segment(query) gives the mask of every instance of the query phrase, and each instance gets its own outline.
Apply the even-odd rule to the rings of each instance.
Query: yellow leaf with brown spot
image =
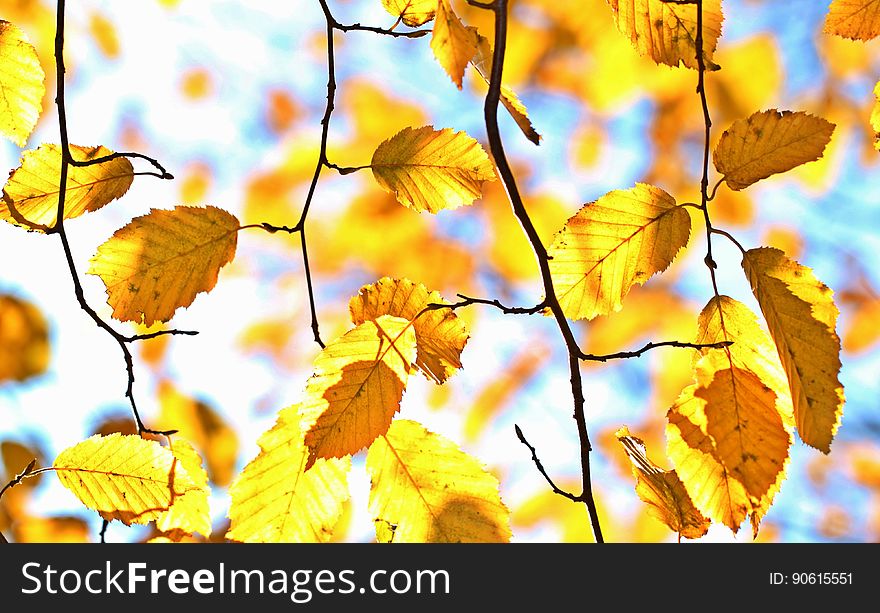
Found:
[[[816,278],[811,270],[788,258],[778,249],[763,247],[746,251],[742,264],[769,328],[789,382],[798,434],[805,443],[827,454],[842,417],[845,392],[837,376],[841,367],[840,355],[841,345],[836,329],[838,310],[833,301],[833,292]]]
[[[431,125],[418,128],[405,128],[389,139],[380,144],[373,155],[370,167],[377,182],[388,192],[395,194],[400,203],[418,212],[426,211],[433,213],[470,204],[480,196],[483,182],[495,180],[494,169],[486,153],[478,142],[463,132],[455,132],[448,128],[435,131]]]
[[[417,354],[415,330],[411,321],[389,315],[382,315],[373,320],[366,321],[326,346],[315,360],[313,375],[308,381],[303,400],[298,404],[309,454],[306,469],[310,468],[317,458],[340,457],[355,453],[386,432],[394,415],[399,409],[403,394]]]
[[[634,285],[642,285],[653,275],[666,269],[688,241],[690,233],[690,216],[667,192],[651,185],[639,183],[634,188],[609,192],[594,202],[586,205],[567,221],[548,249],[550,270],[556,295],[566,315],[573,319],[592,319],[621,309],[623,299]]]
[[[613,12],[618,30],[628,38],[639,54],[650,57],[653,61],[675,67],[682,65],[697,70],[697,4],[681,4],[659,0],[608,0]],[[703,54],[704,63],[708,70],[716,70],[720,67],[711,60],[720,36],[723,18],[720,0],[702,0]]]
[[[626,426],[616,430],[615,435],[626,451],[632,465],[632,471],[636,481],[636,492],[640,499],[648,505],[651,514],[681,536],[687,538],[698,538],[706,534],[711,522],[697,510],[680,479],[674,470],[664,470],[648,459],[644,442],[630,433]]]
[[[42,110],[42,100],[45,93],[45,75],[34,48],[28,41],[26,36],[16,25],[4,20],[0,20],[0,132],[18,146],[23,147],[36,125]]]
[[[479,461],[461,450],[451,441],[426,429],[419,423],[403,419],[394,421],[388,431],[371,445],[367,456],[366,465],[371,478],[369,510],[377,526],[377,537],[384,542],[414,543],[425,542],[506,542],[510,540],[509,511],[500,498],[498,479],[484,468]]]
[[[328,542],[343,511],[343,506],[349,495],[346,476],[350,468],[350,459],[320,459],[306,472],[305,467],[308,455],[299,426],[299,417],[295,407],[281,410],[275,425],[261,436],[258,442],[261,452],[244,469],[230,487],[231,501],[229,511],[231,526],[225,537],[233,541],[267,543],[294,542]]]
[[[741,190],[758,181],[820,158],[831,138],[835,125],[822,118],[810,115],[804,112],[780,111],[773,109],[752,114],[749,118],[736,120],[721,136],[713,152],[714,165],[732,190]]]
[[[122,321],[132,321],[149,326],[158,321],[169,321],[178,308],[190,306],[199,293],[210,291],[216,284],[220,269],[234,258],[240,225],[235,216],[219,208],[179,206],[172,210],[153,209],[149,214],[136,218],[99,247],[87,272],[100,277],[105,284],[113,317]]]
[[[156,519],[156,528],[162,532],[177,537],[198,533],[205,537],[211,535],[211,520],[208,500],[210,493],[207,474],[202,465],[202,460],[198,453],[187,440],[177,437],[171,441],[170,446],[173,455],[193,481],[195,488],[187,491],[174,501],[173,505]]]
[[[449,304],[438,292],[430,290],[423,285],[406,279],[394,279],[384,277],[374,284],[364,286],[349,302],[349,309],[352,321],[356,326],[384,315],[399,317],[413,322],[417,347],[416,365],[428,379],[440,384],[462,367],[460,357],[469,337],[467,328],[463,320],[450,309],[425,310],[429,304]]]
[[[868,41],[880,35],[880,0],[834,0],[829,7],[829,11],[826,17],[823,30],[827,33],[850,39]]]
[[[438,0],[382,0],[382,4],[391,15],[402,20],[404,24],[413,27],[419,26],[433,19],[438,8]]]
[[[461,90],[464,71],[477,50],[477,33],[476,28],[469,26],[464,26],[449,4],[448,0],[440,0],[437,9],[430,45],[435,57],[457,87]]]
[[[23,153],[20,167],[13,171],[3,189],[3,201],[0,205],[0,219],[27,228],[44,230],[56,222],[61,174],[61,146],[54,144],[46,144]],[[65,193],[64,219],[76,218],[86,213],[95,211],[120,198],[127,192],[133,182],[134,170],[130,161],[122,156],[102,163],[81,167],[69,165]],[[73,159],[79,162],[86,162],[114,154],[104,146],[86,147],[71,145],[70,149]]]
[[[39,309],[32,304],[14,296],[0,294],[0,384],[9,381],[24,381],[45,372],[48,366],[50,358],[49,329],[47,321]]]
[[[86,507],[97,510],[105,520],[117,519],[128,525],[133,523],[144,524],[159,517],[186,494],[200,489],[185,469],[183,463],[175,458],[170,450],[153,441],[148,441],[136,435],[111,434],[105,437],[96,435],[62,451],[55,460],[53,467],[61,483],[75,495]]]

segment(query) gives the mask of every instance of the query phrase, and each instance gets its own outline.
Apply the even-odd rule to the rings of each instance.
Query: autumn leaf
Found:
[[[258,442],[261,451],[258,456],[247,465],[230,487],[231,501],[229,511],[231,527],[225,538],[236,541],[268,543],[289,542],[327,542],[332,536],[334,527],[342,514],[343,504],[349,496],[346,476],[350,468],[350,459],[319,459],[309,470],[305,471],[308,454],[299,425],[299,416],[294,406],[281,411],[275,426],[261,436]]]
[[[652,515],[682,537],[694,539],[706,535],[711,522],[696,509],[679,477],[674,470],[665,471],[648,459],[644,442],[630,433],[626,426],[616,430],[615,435],[626,451],[631,461],[633,474],[637,481],[636,492],[640,499],[648,505],[649,511]]]
[[[850,39],[866,41],[874,38],[880,34],[880,0],[832,0],[824,25],[824,32]]]
[[[15,25],[0,19],[0,132],[18,146],[23,147],[36,125],[42,110],[42,100],[45,93],[45,75],[34,48],[28,41],[24,33]]]
[[[542,137],[535,129],[527,113],[527,108],[512,89],[502,83],[500,93],[500,101],[507,110],[525,136],[536,145],[540,144]],[[489,40],[481,35],[477,34],[478,43],[476,51],[471,60],[473,66],[488,85],[490,82],[493,59],[493,52]]]
[[[694,69],[698,69],[696,40],[697,28],[697,7],[695,3],[677,3],[660,0],[608,0],[614,14],[616,24],[620,32],[629,38],[633,46],[640,54],[650,57],[653,61],[675,67],[681,65]],[[723,18],[721,8],[721,0],[704,0],[702,4],[703,46],[704,63],[708,70],[716,70],[720,67],[711,60],[720,35]]]
[[[220,269],[234,258],[240,224],[234,216],[221,209],[210,206],[204,208],[179,206],[170,211],[154,209],[147,215],[136,218],[99,247],[87,273],[101,277],[107,289],[108,303],[113,309],[113,317],[121,321],[132,321],[149,326],[158,321],[169,321],[177,309],[191,305],[198,293],[210,291],[216,284]]]
[[[871,113],[870,122],[872,128],[875,134],[874,139],[874,147],[880,152],[880,82],[878,82],[874,89],[874,94],[876,101]]]
[[[366,464],[371,480],[369,510],[376,523],[385,529],[377,530],[377,536],[400,543],[435,542],[506,542],[510,540],[509,511],[500,498],[498,480],[473,457],[465,453],[449,440],[427,430],[417,422],[399,419],[394,421],[385,435],[380,437],[369,447]]]
[[[207,474],[202,465],[202,460],[198,453],[188,441],[177,436],[170,444],[172,454],[191,479],[195,487],[177,498],[169,509],[163,512],[156,520],[156,528],[162,532],[177,537],[198,533],[205,537],[210,536],[212,527],[208,500],[210,493]]]
[[[469,26],[465,27],[450,6],[448,0],[439,0],[430,45],[436,59],[450,77],[455,85],[461,90],[464,70],[473,57],[477,50],[477,33],[476,28]]]
[[[133,523],[144,524],[159,517],[186,494],[200,489],[179,460],[175,458],[170,450],[153,441],[146,440],[136,435],[111,434],[105,437],[96,435],[62,451],[52,465],[61,483],[68,489],[87,507],[96,510],[107,520],[117,519],[128,525]]]
[[[49,330],[45,317],[36,306],[15,296],[0,294],[0,384],[9,381],[24,381],[46,372],[50,357]]]
[[[310,449],[306,470],[319,458],[339,457],[355,453],[386,432],[394,415],[398,410],[417,353],[415,333],[411,321],[389,315],[382,315],[373,320],[366,321],[326,346],[315,360],[313,375],[309,380],[299,409],[305,434],[304,443]]]
[[[779,249],[763,247],[746,251],[742,264],[776,345],[791,391],[795,420],[801,440],[825,453],[829,453],[831,441],[841,421],[844,401],[844,391],[839,379],[841,343],[836,331],[838,310],[832,299],[833,292],[816,278],[810,269],[788,258]]]
[[[478,142],[463,132],[454,132],[450,129],[434,130],[431,125],[418,128],[405,128],[389,139],[380,144],[373,156],[370,167],[379,185],[396,196],[400,203],[418,212],[426,211],[433,213],[470,204],[481,195],[482,182],[495,179],[494,170],[488,156]]]
[[[117,59],[120,53],[120,46],[119,39],[112,21],[100,12],[92,12],[89,18],[89,30],[95,42],[103,55],[109,59]]]
[[[736,532],[746,517],[750,517],[755,535],[761,518],[765,515],[784,477],[791,437],[776,409],[776,394],[751,372],[731,365],[721,350],[714,350],[699,360],[696,369],[696,384],[685,389],[667,414],[667,453],[692,500],[702,514]]]
[[[402,20],[404,24],[413,27],[419,26],[433,19],[438,8],[438,0],[382,0],[382,4],[391,15]]]
[[[79,517],[67,516],[37,517],[23,517],[16,521],[13,527],[13,541],[19,543],[91,543],[90,527],[88,523]]]
[[[449,304],[438,292],[427,289],[424,285],[405,279],[394,279],[384,277],[374,284],[364,286],[349,302],[349,309],[352,321],[356,326],[384,315],[390,315],[412,321],[417,345],[416,365],[428,379],[440,384],[444,382],[461,367],[460,357],[469,337],[465,323],[450,309],[424,310],[430,304]]]
[[[835,125],[823,119],[801,112],[772,110],[754,113],[746,119],[737,120],[721,136],[713,152],[713,159],[716,168],[731,189],[740,190],[774,174],[785,172],[802,164],[819,159],[830,140]]]
[[[589,203],[568,220],[562,230],[558,232],[548,250],[550,270],[556,295],[566,315],[573,319],[592,319],[621,309],[623,299],[635,284],[643,285],[653,274],[665,270],[688,241],[690,232],[690,216],[662,189],[639,182],[634,188],[609,192],[593,203]]]

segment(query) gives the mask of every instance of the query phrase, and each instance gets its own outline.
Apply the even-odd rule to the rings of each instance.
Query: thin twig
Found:
[[[453,310],[477,304],[487,305],[492,306],[500,310],[505,314],[535,314],[543,311],[546,307],[546,301],[532,307],[511,307],[503,305],[498,299],[485,299],[470,297],[460,293],[456,295],[462,300],[460,302],[447,304],[441,303],[432,303],[425,306],[426,310],[435,310],[447,308]]]
[[[744,256],[746,254],[746,250],[740,242],[728,232],[714,227],[713,226],[712,233],[720,235],[725,237],[730,240],[733,244],[737,246]]]
[[[585,361],[606,362],[610,360],[635,358],[655,348],[666,347],[689,348],[699,350],[712,348],[719,349],[728,347],[733,344],[733,341],[724,341],[705,344],[684,342],[672,340],[674,341],[650,342],[646,343],[642,348],[634,351],[624,351],[616,353],[600,355],[583,353],[579,354],[580,359]]]
[[[576,496],[559,488],[547,473],[537,455],[536,449],[528,442],[519,426],[515,424],[515,431],[517,436],[522,443],[530,449],[533,462],[540,473],[545,479],[551,487],[553,492],[571,500],[577,502],[583,502],[583,496]]]
[[[102,526],[99,533],[99,539],[102,544],[106,543],[105,536],[107,530],[109,525],[109,521],[103,518],[102,522]]]
[[[33,468],[37,462],[36,457],[29,462],[27,466],[0,490],[0,498],[2,498],[3,494],[9,489],[19,484],[24,479],[34,475]]]

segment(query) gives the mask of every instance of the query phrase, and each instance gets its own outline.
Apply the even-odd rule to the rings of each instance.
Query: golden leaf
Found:
[[[101,277],[107,289],[108,303],[113,309],[113,317],[122,321],[132,321],[149,326],[158,321],[167,322],[178,308],[189,306],[199,293],[210,291],[216,284],[220,269],[234,258],[237,242],[238,220],[227,211],[210,206],[204,208],[180,206],[171,211],[154,209],[147,215],[136,218],[99,247],[87,273]]]
[[[878,82],[874,89],[874,94],[876,101],[871,113],[870,124],[875,133],[874,142],[875,149],[880,150],[880,82]]]
[[[737,120],[721,136],[713,152],[714,165],[732,190],[740,190],[774,174],[781,173],[821,157],[834,129],[835,125],[822,118],[800,112],[771,110],[754,113],[746,119]]]
[[[377,532],[377,536],[385,535],[385,540],[407,543],[428,542],[506,542],[510,540],[509,511],[500,498],[498,480],[474,458],[460,450],[453,442],[427,430],[417,422],[399,419],[394,421],[386,434],[371,444],[365,464],[371,477],[369,510],[377,525],[387,528]]]
[[[824,32],[850,39],[868,41],[880,35],[880,0],[832,0],[824,25]]]
[[[75,495],[86,507],[97,510],[105,520],[117,519],[128,525],[133,523],[144,524],[159,517],[186,494],[200,489],[179,460],[175,458],[170,450],[153,441],[148,441],[136,435],[111,434],[105,437],[96,435],[62,451],[57,457],[53,465],[61,483]]]
[[[437,131],[431,125],[418,128],[405,128],[389,139],[380,144],[374,153],[370,166],[377,182],[386,190],[395,194],[399,202],[414,210],[435,213],[444,209],[451,209],[470,204],[480,196],[482,183],[495,179],[494,170],[488,156],[478,142],[463,132],[454,132],[448,128]]]
[[[45,93],[44,79],[45,75],[35,50],[21,30],[10,22],[0,20],[0,132],[22,148],[36,125],[42,110],[42,100]]]
[[[788,258],[778,249],[764,247],[750,250],[745,254],[742,264],[765,318],[787,376],[792,395],[794,414],[799,436],[806,443],[826,453],[830,452],[830,445],[842,418],[844,394],[838,375],[841,366],[840,355],[841,343],[836,331],[837,308],[833,301],[833,292],[816,278],[810,269]]]
[[[415,333],[411,321],[389,315],[382,315],[373,320],[364,322],[327,345],[314,361],[314,373],[308,382],[303,400],[299,405],[305,444],[310,450],[306,470],[319,458],[339,457],[355,453],[386,432],[394,415],[399,409],[403,393],[417,353]]]
[[[334,527],[342,514],[343,504],[349,497],[346,475],[350,468],[350,458],[319,460],[304,473],[308,455],[299,426],[299,418],[295,408],[288,408],[281,411],[275,425],[261,436],[258,442],[261,450],[258,456],[248,464],[230,487],[231,502],[229,512],[231,526],[226,538],[243,542],[327,542],[333,534]]]
[[[37,307],[21,299],[14,296],[0,294],[0,384],[6,381],[24,381],[45,372],[48,366],[50,357],[49,330],[48,325],[43,315]]]
[[[415,363],[428,379],[441,384],[461,366],[460,357],[469,337],[466,325],[451,309],[424,310],[428,304],[449,304],[438,292],[429,290],[424,285],[405,279],[394,279],[384,277],[374,284],[364,286],[349,302],[349,309],[352,321],[356,326],[383,315],[390,315],[412,321],[417,345],[417,357]]]
[[[438,9],[438,0],[382,0],[382,3],[388,13],[402,20],[404,24],[413,27],[420,26],[434,18],[436,10]]]
[[[3,190],[3,201],[0,205],[0,219],[24,227],[42,229],[38,226],[52,226],[56,220],[58,203],[62,154],[60,145],[44,144],[37,148],[23,153],[20,167],[12,172]],[[131,162],[123,156],[106,162],[83,167],[69,166],[66,186],[64,218],[71,219],[99,209],[124,195],[133,183],[134,172]],[[86,147],[71,145],[70,150],[74,160],[85,162],[111,155],[113,152],[102,146]]]
[[[639,54],[649,56],[653,61],[676,67],[681,66],[698,69],[696,40],[697,28],[697,4],[681,4],[656,0],[608,0],[614,13],[615,21],[620,32],[627,36]],[[709,70],[716,70],[720,67],[711,60],[721,33],[722,20],[721,0],[704,0],[702,4],[703,18],[703,53],[705,66]]]
[[[615,435],[626,451],[632,465],[632,472],[637,481],[635,490],[639,498],[649,506],[649,512],[656,518],[682,537],[689,538],[698,538],[706,534],[711,522],[696,509],[677,473],[673,470],[665,471],[648,459],[644,442],[640,439],[631,435],[627,427],[616,430]]]
[[[685,209],[677,206],[673,198],[660,188],[640,183],[633,188],[609,192],[593,203],[589,203],[568,220],[549,248],[550,268],[556,294],[565,314],[572,319],[592,319],[621,309],[623,299],[634,285],[643,284],[653,275],[666,269],[688,241],[690,233],[690,217]]]
[[[13,527],[13,541],[19,543],[87,543],[91,542],[88,523],[79,517],[67,516],[55,516],[53,517],[23,517],[17,520]]]
[[[436,59],[450,77],[455,85],[461,90],[464,70],[473,57],[477,50],[477,33],[476,28],[469,26],[465,27],[450,6],[448,0],[440,0],[437,8],[430,46]]]
[[[500,94],[500,101],[507,110],[525,136],[534,144],[539,145],[542,137],[535,129],[527,113],[527,109],[512,89],[502,83]],[[478,43],[476,53],[472,56],[471,63],[483,79],[489,84],[493,60],[493,52],[489,40],[481,35],[477,34]]]
[[[120,45],[118,36],[111,20],[99,12],[92,12],[89,19],[89,28],[90,32],[102,54],[109,59],[115,59],[119,56],[120,50]]]
[[[202,460],[198,453],[187,440],[177,437],[169,444],[174,457],[180,464],[192,480],[195,488],[186,492],[175,500],[171,508],[163,512],[156,520],[156,528],[162,532],[171,534],[177,537],[198,533],[205,537],[211,536],[211,520],[208,500],[210,493],[207,474],[202,465]]]
[[[714,350],[697,362],[696,373],[697,383],[686,388],[667,414],[667,453],[695,505],[701,513],[713,520],[725,524],[735,533],[745,518],[750,517],[755,534],[761,519],[766,513],[784,477],[791,437],[775,407],[777,395],[751,372],[731,365],[721,350]]]

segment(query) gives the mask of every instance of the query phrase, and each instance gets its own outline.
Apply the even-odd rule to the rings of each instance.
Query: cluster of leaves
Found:
[[[694,340],[693,380],[667,412],[667,456],[675,468],[666,471],[649,460],[641,440],[622,427],[617,435],[632,460],[637,493],[671,529],[687,539],[702,536],[713,521],[737,531],[747,518],[756,533],[784,479],[795,434],[805,443],[827,454],[842,417],[844,394],[839,379],[841,343],[836,331],[838,312],[829,289],[809,269],[774,247],[743,248],[730,233],[711,226],[706,205],[722,185],[735,192],[821,157],[836,126],[806,112],[770,109],[734,121],[719,138],[711,155],[719,183],[708,192],[708,124],[702,203],[679,202],[664,189],[647,183],[612,191],[585,205],[557,231],[546,252],[555,297],[568,320],[592,320],[621,310],[631,290],[666,270],[688,244],[693,228],[689,208],[704,211],[710,250],[706,258],[716,293],[701,311]],[[469,333],[455,306],[420,282],[385,276],[350,298],[351,329],[322,347],[298,402],[278,412],[276,424],[259,438],[259,453],[232,482],[228,540],[264,542],[329,540],[347,501],[350,456],[364,450],[372,484],[369,507],[379,541],[508,541],[511,536],[508,509],[500,498],[498,479],[449,440],[397,415],[410,375],[417,371],[439,386],[457,371]],[[266,223],[244,224],[228,211],[212,206],[179,206],[134,218],[97,249],[87,272],[103,280],[114,320],[146,326],[169,322],[177,311],[217,285],[221,269],[235,258],[239,230],[302,231]],[[180,436],[168,436],[168,445],[143,436],[139,433],[97,435],[59,453],[50,469],[86,505],[107,520],[154,525],[163,538],[178,540],[192,534],[211,535],[208,476],[196,446]],[[3,189],[0,219],[33,232],[57,234],[64,223],[122,199],[138,175],[155,173],[136,172],[128,154],[63,142],[25,151]],[[462,132],[422,125],[404,128],[377,146],[367,167],[337,168],[343,175],[369,167],[378,185],[411,210],[433,214],[472,204],[497,174],[480,142]],[[701,89],[705,73],[724,69],[713,60],[722,25],[721,1],[609,0],[619,30],[639,53],[659,63],[698,71]],[[456,15],[449,0],[381,0],[397,22],[415,29],[433,21],[430,46],[437,60],[459,90],[468,66],[489,84],[494,54],[490,41]],[[39,117],[45,79],[37,54],[16,25],[0,21],[3,134],[23,148]],[[23,304],[2,296],[3,326],[0,330],[0,378],[22,379],[45,367],[45,324]],[[728,237],[742,252],[742,267],[767,326],[743,303],[718,292],[711,253],[712,236]],[[825,23],[828,33],[865,40],[880,35],[880,17],[864,17],[869,2],[835,0]],[[28,342],[28,360],[7,358],[6,310],[28,322],[16,328],[44,343]],[[500,100],[529,142],[542,141],[514,90],[502,85]],[[871,123],[880,134],[880,100]],[[604,359],[580,351],[580,360]],[[30,466],[20,477],[40,474]]]

